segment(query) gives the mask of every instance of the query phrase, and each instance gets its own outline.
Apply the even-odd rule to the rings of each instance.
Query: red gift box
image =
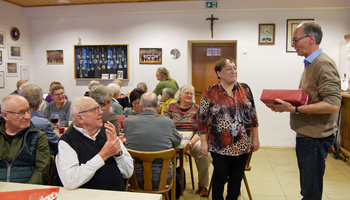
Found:
[[[260,100],[268,106],[270,106],[278,103],[274,100],[277,99],[277,98],[290,103],[295,106],[298,105],[305,105],[310,103],[310,99],[308,95],[304,90],[300,89],[287,90],[283,89],[263,89],[263,91]]]

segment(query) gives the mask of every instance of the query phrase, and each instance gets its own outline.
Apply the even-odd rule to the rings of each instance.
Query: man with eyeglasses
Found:
[[[93,99],[89,97],[81,97],[74,100],[70,108],[71,119],[73,120],[73,127],[61,136],[58,146],[58,153],[56,157],[56,165],[60,179],[64,187],[68,189],[84,188],[97,189],[114,190],[123,191],[125,187],[124,180],[132,176],[133,170],[133,161],[130,155],[122,143],[117,136],[116,130],[113,124],[108,121],[104,125],[102,122],[102,111],[98,103]]]
[[[304,63],[305,67],[303,74],[301,78],[299,88],[303,89],[310,97],[311,101],[309,105],[296,106],[276,98],[277,104],[270,108],[276,112],[290,112],[290,124],[292,129],[297,133],[296,142],[296,151],[300,175],[300,184],[302,200],[322,200],[323,178],[325,170],[325,162],[328,152],[334,141],[334,135],[338,129],[337,124],[338,114],[341,103],[341,89],[339,73],[333,60],[324,53],[319,47],[323,35],[320,24],[313,22],[303,22],[294,30],[293,34],[292,45],[295,49],[298,55],[305,57]]]
[[[40,128],[31,123],[30,118],[31,118],[29,105],[27,100],[23,97],[17,94],[13,94],[6,97],[2,100],[2,108],[0,120],[0,181],[39,184],[47,184],[49,174],[50,156],[48,141],[44,132],[40,130]]]

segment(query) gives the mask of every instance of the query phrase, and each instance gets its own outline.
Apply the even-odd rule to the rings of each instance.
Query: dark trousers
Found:
[[[328,152],[334,141],[334,135],[324,138],[296,137],[296,151],[298,163],[300,174],[300,179],[301,195],[303,196],[302,200],[322,200],[323,184],[323,178],[325,170],[325,160],[328,154]]]
[[[228,182],[226,200],[237,200],[240,193],[241,182],[243,177],[244,172],[247,159],[249,154],[245,154],[238,156],[227,156],[211,152],[211,155],[213,159],[213,164],[214,168],[212,180],[212,200],[223,200],[224,185]]]

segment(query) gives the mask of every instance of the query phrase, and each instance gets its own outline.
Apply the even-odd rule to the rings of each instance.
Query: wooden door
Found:
[[[215,62],[223,57],[230,57],[236,60],[236,45],[235,41],[230,43],[192,43],[192,84],[196,91],[196,103],[199,104],[202,97],[206,88],[211,85],[217,83],[219,79],[218,79],[216,74],[214,70]]]

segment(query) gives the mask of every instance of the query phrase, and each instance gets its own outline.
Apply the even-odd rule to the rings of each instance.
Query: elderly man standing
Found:
[[[162,115],[157,115],[158,99],[155,93],[150,92],[144,94],[141,96],[140,105],[143,110],[143,112],[138,115],[128,118],[125,120],[123,125],[126,139],[126,147],[134,150],[141,151],[159,151],[168,149],[176,147],[181,144],[181,137],[176,129],[174,124],[172,120]],[[152,170],[154,173],[152,177],[152,185],[158,185],[159,181],[159,177],[161,168],[161,161],[153,163]],[[143,185],[142,172],[142,163],[135,162],[135,169],[138,182],[140,187],[144,186]],[[173,165],[171,165],[169,171],[168,178],[168,182],[170,182],[173,176],[172,172],[173,168]]]
[[[300,174],[300,184],[302,199],[307,200],[321,200],[323,191],[323,178],[325,171],[325,160],[332,145],[334,140],[334,135],[338,129],[337,124],[338,113],[341,103],[341,92],[340,79],[336,65],[332,59],[324,53],[319,46],[321,42],[323,34],[320,25],[313,21],[311,22],[303,22],[294,30],[293,34],[292,45],[295,49],[298,55],[305,57],[304,63],[305,67],[303,74],[300,81],[299,88],[303,89],[310,97],[311,101],[309,105],[295,106],[280,99],[276,99],[277,104],[273,105],[271,109],[276,112],[290,112],[290,124],[292,129],[297,133],[296,142],[296,152]]]
[[[55,155],[57,152],[57,148],[59,137],[54,131],[51,124],[38,110],[42,101],[43,93],[42,89],[38,86],[33,84],[25,84],[21,86],[20,95],[24,96],[28,101],[31,111],[31,120],[33,124],[41,128],[46,134],[47,139],[49,143],[50,151],[50,155]]]
[[[81,97],[74,100],[70,108],[70,114],[73,121],[73,128],[61,136],[58,146],[58,153],[56,157],[56,165],[60,179],[66,189],[75,189],[79,187],[84,188],[114,190],[123,191],[125,187],[123,178],[129,178],[133,172],[133,160],[117,136],[115,128],[112,123],[108,122],[103,125],[102,120],[102,111],[98,103],[93,99],[89,97]]]
[[[47,184],[49,173],[50,158],[48,141],[47,140],[44,132],[40,131],[40,128],[31,123],[30,118],[30,108],[27,100],[23,97],[14,93],[4,98],[2,102],[2,110],[0,120],[0,181],[39,184]]]

